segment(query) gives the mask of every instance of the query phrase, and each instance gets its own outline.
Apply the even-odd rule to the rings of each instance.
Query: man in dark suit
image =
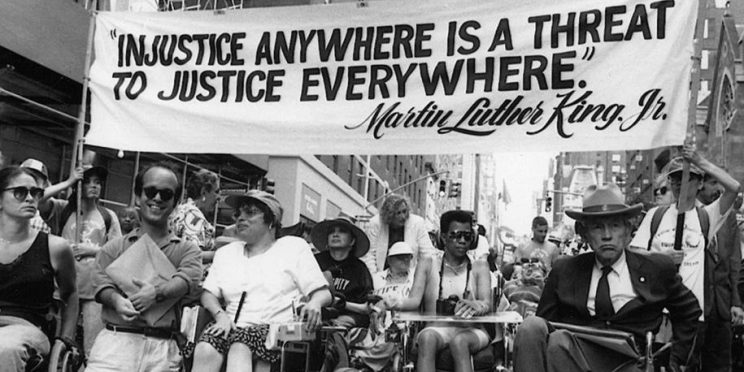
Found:
[[[645,343],[645,332],[658,330],[662,319],[662,309],[668,309],[674,332],[670,363],[671,371],[678,371],[687,361],[696,331],[696,322],[701,312],[695,296],[683,285],[673,262],[669,257],[658,254],[640,254],[626,250],[631,239],[631,218],[641,211],[642,205],[627,206],[617,185],[611,184],[600,187],[590,186],[584,196],[582,211],[565,211],[568,216],[576,219],[576,230],[591,247],[594,252],[559,260],[555,264],[548,278],[535,316],[527,318],[520,327],[515,340],[515,371],[571,371],[610,370],[632,359],[609,349],[580,343],[575,334],[567,330],[556,330],[550,322],[557,322],[602,329],[609,329],[627,332],[635,336],[636,343]]]

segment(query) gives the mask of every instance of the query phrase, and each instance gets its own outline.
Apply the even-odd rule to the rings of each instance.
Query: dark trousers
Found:
[[[616,353],[609,349],[589,343],[579,341],[573,333],[565,330],[553,330],[547,321],[537,316],[532,316],[525,319],[521,325],[515,339],[514,350],[514,372],[574,372],[607,371],[615,370],[618,366],[625,365],[623,371],[638,370],[635,366],[635,361],[623,355]]]
[[[700,322],[698,326],[697,338],[695,342],[695,350],[688,371],[723,372],[727,372],[731,370],[731,352],[732,330],[730,320],[725,320],[717,316],[716,312],[712,311],[710,315],[706,317],[704,322]]]

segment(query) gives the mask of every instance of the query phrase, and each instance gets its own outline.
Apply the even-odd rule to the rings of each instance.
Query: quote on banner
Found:
[[[612,150],[650,148],[682,143],[686,128],[695,1],[575,1],[559,5],[550,0],[530,0],[514,4],[373,1],[361,8],[354,4],[282,7],[229,11],[219,16],[211,12],[141,13],[98,13],[97,18],[94,61],[90,75],[92,125],[86,141],[94,145],[142,151],[234,153],[424,153],[482,152],[500,150]]]

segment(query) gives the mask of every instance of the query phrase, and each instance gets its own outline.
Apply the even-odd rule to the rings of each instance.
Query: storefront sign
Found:
[[[325,5],[261,8],[223,12],[99,13],[96,21],[95,60],[91,70],[92,122],[87,143],[126,150],[174,152],[295,154],[310,153],[418,154],[511,151],[644,149],[683,143],[686,130],[693,34],[697,1],[600,0],[434,1],[378,1]]]

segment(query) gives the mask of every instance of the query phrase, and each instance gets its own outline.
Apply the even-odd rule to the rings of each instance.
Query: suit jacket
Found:
[[[633,287],[638,296],[620,309],[606,321],[601,321],[591,316],[586,306],[595,256],[594,252],[556,261],[547,279],[536,314],[547,320],[600,328],[609,328],[633,333],[638,340],[644,340],[645,332],[658,330],[662,320],[662,309],[668,308],[672,324],[674,344],[672,348],[672,360],[682,365],[686,364],[696,329],[701,310],[693,293],[683,285],[673,261],[667,256],[655,253],[641,254],[626,250],[625,255]]]
[[[705,271],[704,309],[706,320],[714,310],[720,319],[727,322],[731,320],[730,306],[741,307],[741,301],[738,290],[741,262],[740,235],[737,224],[735,213],[730,213],[727,217],[706,250]]]
[[[366,264],[371,274],[375,273],[383,270],[389,247],[389,228],[388,224],[382,222],[379,215],[373,217],[370,221],[367,233],[370,240],[370,250],[362,257],[362,261]],[[410,214],[404,226],[404,241],[410,245],[413,250],[414,256],[411,264],[413,268],[419,258],[425,256],[433,256],[436,252],[427,231],[425,220],[421,217],[416,215]]]

